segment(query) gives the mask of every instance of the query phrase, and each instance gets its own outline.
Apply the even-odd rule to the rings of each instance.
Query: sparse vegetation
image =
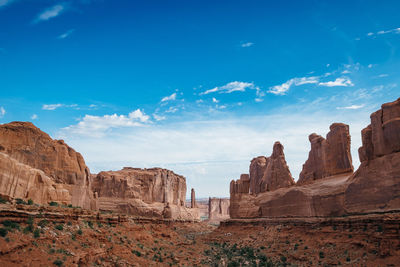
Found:
[[[64,228],[62,224],[59,224],[55,226],[55,229],[62,231],[63,231]]]
[[[34,239],[35,238],[39,238],[40,236],[40,230],[39,229],[35,229],[33,232]]]
[[[53,206],[56,207],[60,205],[56,202],[53,202],[53,201],[48,204],[51,206]]]

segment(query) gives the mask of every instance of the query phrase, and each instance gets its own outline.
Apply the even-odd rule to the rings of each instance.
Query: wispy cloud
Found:
[[[171,94],[170,96],[166,96],[162,98],[161,102],[171,101],[172,100],[176,100],[176,98],[177,94],[175,93]]]
[[[315,76],[310,76],[312,77],[305,77],[297,78],[293,78],[280,85],[276,85],[269,88],[268,92],[277,95],[284,95],[293,85],[298,86],[306,84],[316,84],[319,82],[319,78]]]
[[[66,9],[66,5],[64,4],[58,4],[48,8],[39,14],[38,15],[34,22],[37,23],[41,21],[46,21],[56,17],[60,15]]]
[[[396,34],[400,34],[400,28],[393,28],[395,29],[386,30],[382,30],[375,32],[371,32],[367,33],[367,37],[370,37],[382,35],[393,33]]]
[[[76,29],[71,29],[66,32],[58,36],[57,39],[64,39],[70,36],[75,30]]]
[[[350,110],[354,110],[362,108],[366,105],[362,104],[360,105],[354,105],[342,107],[337,107],[337,109],[341,110],[339,109]]]
[[[244,92],[247,89],[255,89],[258,91],[259,91],[259,87],[255,86],[256,85],[252,82],[250,83],[246,82],[234,81],[222,86],[213,88],[200,93],[200,95],[204,95],[217,92],[222,93],[230,93],[238,91]]]
[[[245,42],[247,43],[242,43],[241,46],[242,47],[244,48],[253,46],[255,44],[251,42]]]
[[[0,118],[4,117],[5,113],[6,115],[6,109],[5,111],[4,107],[0,107]]]
[[[147,123],[151,122],[149,116],[139,109],[133,111],[127,115],[116,115],[118,114],[100,116],[86,115],[80,120],[78,124],[69,126],[62,129],[62,131],[81,135],[88,136],[92,136],[99,137],[103,136],[106,132],[114,128],[118,128],[135,127],[143,126]]]
[[[31,117],[32,120],[34,120],[38,119],[38,115],[37,114],[33,114]]]
[[[214,103],[218,103],[220,101],[218,100],[214,97],[212,99],[213,104]]]
[[[153,114],[153,118],[157,121],[161,121],[166,119],[166,116],[162,116],[157,114]]]
[[[55,110],[62,107],[71,108],[80,109],[77,104],[73,104],[69,105],[59,103],[57,104],[43,104],[42,106],[42,110],[51,110],[49,111]]]
[[[44,104],[42,107],[43,110],[56,110],[56,109],[64,106],[64,104]]]
[[[346,87],[350,86],[354,86],[354,85],[350,79],[351,78],[346,77],[342,77],[340,78],[335,78],[337,79],[333,81],[323,82],[322,82],[317,85],[321,86],[332,87],[341,86]]]

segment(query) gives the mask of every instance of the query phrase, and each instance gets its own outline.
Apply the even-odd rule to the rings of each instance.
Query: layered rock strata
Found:
[[[3,155],[1,164],[2,168],[1,179],[1,186],[0,191],[5,192],[12,198],[18,197],[26,199],[29,196],[34,199],[39,203],[46,203],[54,200],[54,193],[42,193],[40,197],[32,194],[34,188],[43,188],[42,184],[45,184],[49,191],[53,192],[49,186],[50,180],[53,188],[59,192],[67,189],[69,196],[63,191],[63,202],[88,209],[96,209],[96,202],[95,197],[91,189],[91,182],[90,173],[81,154],[77,152],[66,144],[61,140],[53,140],[50,136],[39,129],[29,122],[11,122],[11,123],[0,125],[0,152],[9,156],[9,160]],[[17,185],[25,184],[29,180],[29,186],[25,187],[25,192],[17,190]],[[35,177],[37,178],[32,178],[32,174],[39,170],[42,172]],[[16,190],[10,192],[9,188],[15,187]],[[16,160],[11,165],[11,159]],[[18,169],[13,169],[12,165]],[[33,170],[28,171],[29,167]],[[17,172],[23,169],[21,173]],[[8,163],[10,167],[6,167]]]
[[[186,185],[186,179],[182,176],[176,174],[169,170],[159,168],[143,169],[126,167],[118,171],[105,171],[93,176],[93,190],[98,194],[99,200],[99,208],[103,210],[118,211],[130,214],[160,218],[167,214],[174,219],[198,219],[198,214],[196,209],[189,209],[185,207]]]
[[[228,219],[230,218],[229,213],[229,208],[230,202],[228,198],[211,198],[210,196],[208,205],[209,209],[208,211],[209,216],[209,220],[213,222],[217,221],[217,222]]]
[[[335,175],[353,172],[352,159],[350,149],[350,142],[349,126],[342,123],[333,123],[330,127],[330,131],[327,135],[326,139],[321,136],[314,133],[309,136],[309,140],[311,144],[311,148],[308,159],[304,164],[297,183],[298,185],[310,183],[316,180]]]
[[[312,148],[308,162],[303,169],[304,173],[313,173],[309,178],[295,186],[275,190],[254,195],[248,193],[231,190],[231,197],[230,214],[231,218],[299,218],[322,217],[326,218],[338,216],[389,212],[400,211],[400,98],[394,102],[383,104],[381,109],[371,115],[371,124],[362,131],[363,144],[359,151],[361,164],[355,173],[351,173],[351,158],[348,146],[350,144],[347,126],[343,124],[334,124],[326,140],[318,139],[317,148]],[[341,151],[336,159],[325,152],[328,142],[330,149]],[[323,167],[314,166],[318,161]],[[332,173],[337,175],[325,177]]]

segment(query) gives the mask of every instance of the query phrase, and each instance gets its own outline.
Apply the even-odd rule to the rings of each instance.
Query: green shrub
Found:
[[[63,225],[61,224],[59,224],[55,226],[55,229],[62,231],[63,229]]]
[[[377,232],[382,232],[383,230],[383,229],[382,225],[378,225],[377,230]]]
[[[59,259],[56,260],[52,263],[57,266],[62,266],[63,265],[63,261]]]
[[[26,234],[30,232],[33,232],[33,225],[32,224],[28,225],[28,226],[24,228],[23,233]]]
[[[49,222],[48,220],[44,219],[42,220],[38,223],[38,226],[43,227],[47,226]]]
[[[16,204],[21,204],[26,205],[27,203],[23,200],[19,198],[16,199]]]
[[[4,227],[0,228],[0,236],[5,237],[6,236],[8,232],[7,228],[2,228]]]
[[[28,204],[29,205],[33,205],[34,203],[32,199],[28,199],[27,205]]]
[[[284,256],[280,256],[282,257],[280,258],[283,263],[285,263],[287,260],[288,259]]]
[[[82,235],[82,233],[83,233],[81,229],[78,229],[77,232],[78,235]]]
[[[93,229],[93,222],[91,221],[87,221],[88,226],[92,229]]]
[[[6,204],[8,201],[0,196],[0,204]]]
[[[30,216],[29,218],[28,216],[28,219],[26,223],[29,225],[33,225],[34,221],[34,218]]]
[[[141,252],[140,251],[132,250],[132,253],[138,257],[141,257]]]
[[[60,205],[56,202],[53,202],[53,201],[48,204],[51,206],[58,206]]]
[[[40,230],[39,229],[35,229],[33,232],[34,239],[35,238],[39,238],[40,236]]]
[[[351,260],[350,257],[347,257],[346,260],[348,262],[352,261]]]
[[[20,227],[19,223],[9,220],[6,220],[2,222],[3,225],[8,228],[17,229],[18,229],[19,231]]]
[[[324,258],[324,253],[325,252],[321,251],[319,252],[319,256],[321,259]]]

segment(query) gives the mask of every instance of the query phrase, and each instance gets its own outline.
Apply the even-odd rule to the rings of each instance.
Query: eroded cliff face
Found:
[[[333,123],[330,127],[330,131],[327,135],[326,139],[321,136],[314,133],[309,136],[309,140],[311,144],[311,150],[308,158],[304,165],[298,181],[297,182],[298,185],[309,183],[311,183],[316,180],[335,175],[353,172],[352,159],[350,149],[350,141],[349,126],[342,123]]]
[[[229,213],[230,200],[226,198],[209,198],[209,202],[208,206],[209,210],[209,220],[213,222],[217,222],[228,219],[230,218]]]
[[[186,179],[182,176],[176,174],[169,170],[159,168],[143,169],[126,167],[118,171],[105,171],[93,176],[93,190],[99,196],[99,208],[102,210],[118,211],[135,215],[155,217],[163,217],[163,213],[166,208],[167,204],[169,205],[168,212],[171,212],[171,218],[176,219],[198,219],[198,214],[195,209],[189,209],[185,207],[186,187]]]
[[[230,214],[231,218],[272,218],[295,217],[303,218],[316,217],[326,217],[387,212],[400,210],[400,98],[394,102],[383,104],[381,109],[371,115],[371,124],[362,131],[363,146],[359,150],[361,164],[356,172],[352,174],[351,157],[349,147],[350,143],[347,125],[341,124],[333,124],[326,140],[313,134],[310,137],[312,147],[309,157],[303,169],[303,181],[299,181],[297,185],[286,188],[280,188],[276,190],[253,195],[233,189],[231,184],[231,203]]]
[[[40,176],[36,181],[47,180],[43,177],[49,177],[55,189],[59,190],[66,189],[69,193],[70,197],[63,197],[63,202],[88,209],[96,209],[95,198],[92,191],[90,189],[91,185],[90,172],[81,154],[77,152],[66,144],[61,140],[53,140],[50,136],[39,129],[29,122],[11,122],[11,123],[0,125],[0,152],[7,155],[18,163],[21,163],[18,168],[25,164],[24,170],[22,174],[18,174],[18,170],[11,168],[2,168],[2,179],[1,184],[6,187],[1,189],[7,191],[7,185],[15,183],[24,183],[27,181],[33,181],[29,173],[36,172],[39,170],[43,172]],[[33,196],[30,192],[31,197],[36,199],[40,203],[46,203],[55,199],[48,194],[44,194],[40,197]],[[17,193],[17,191],[8,191],[9,196],[14,198],[18,195],[22,198],[28,199],[28,192],[22,197],[21,192]],[[1,164],[3,167],[11,162],[3,157]],[[36,171],[26,171],[28,166]],[[36,187],[31,184],[31,189]],[[35,183],[40,187],[39,183]],[[47,200],[46,196],[50,197]]]
[[[277,189],[285,187],[289,187],[295,184],[295,182],[291,174],[286,162],[282,144],[276,141],[273,147],[273,151],[270,157],[261,156],[253,159],[251,162],[249,170],[250,172],[250,193],[256,194],[268,191],[273,191]]]

